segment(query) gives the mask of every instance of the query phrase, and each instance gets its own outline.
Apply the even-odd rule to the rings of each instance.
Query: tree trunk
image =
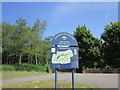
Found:
[[[46,58],[46,64],[48,64],[48,60]]]
[[[35,55],[36,66],[37,65],[38,65],[37,55]]]
[[[30,55],[28,53],[28,65],[30,62]]]
[[[40,64],[40,59],[38,63]]]
[[[19,64],[21,64],[21,54],[19,57]]]

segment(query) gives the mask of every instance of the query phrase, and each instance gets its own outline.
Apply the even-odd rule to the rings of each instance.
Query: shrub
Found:
[[[37,65],[24,63],[23,64],[17,65],[2,65],[2,70],[5,71],[47,71],[47,67],[49,67],[49,65],[43,65],[45,66],[39,65]]]
[[[7,71],[15,71],[17,69],[13,66],[15,65],[11,65],[5,64],[7,65],[2,65],[2,69],[0,69],[0,70]]]

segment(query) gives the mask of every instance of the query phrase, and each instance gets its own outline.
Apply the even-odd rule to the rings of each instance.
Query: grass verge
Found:
[[[55,85],[53,80],[47,80],[45,81],[32,81],[24,82],[9,84],[3,85],[2,88],[54,88],[55,86],[53,85]],[[58,86],[58,88],[71,88],[72,84],[71,86],[71,82],[59,81]],[[98,88],[98,89],[95,90],[101,90],[99,88],[95,86],[91,85],[84,84],[80,84],[76,83],[75,86],[77,88]],[[91,90],[93,89],[89,89]]]
[[[0,75],[2,72],[2,79],[7,79],[21,77],[31,76],[40,75],[45,75],[49,73],[45,72],[41,72],[33,71],[28,72],[30,71],[2,71],[1,73],[0,71]]]

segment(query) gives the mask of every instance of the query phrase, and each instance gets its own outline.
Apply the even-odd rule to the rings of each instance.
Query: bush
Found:
[[[2,70],[5,71],[47,71],[47,67],[49,67],[49,65],[43,65],[45,66],[39,65],[30,64],[22,63],[24,64],[16,65],[2,65]]]
[[[0,69],[0,70],[7,71],[15,71],[17,69],[13,66],[15,65],[11,65],[5,64],[7,65],[2,65],[2,69]]]

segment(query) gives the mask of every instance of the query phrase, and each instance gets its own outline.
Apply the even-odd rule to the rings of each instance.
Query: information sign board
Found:
[[[51,42],[52,47],[51,48],[50,63],[50,67],[54,69],[72,69],[79,68],[78,57],[78,44],[76,40],[71,34],[64,32],[60,33],[58,33],[58,34],[54,36]]]

